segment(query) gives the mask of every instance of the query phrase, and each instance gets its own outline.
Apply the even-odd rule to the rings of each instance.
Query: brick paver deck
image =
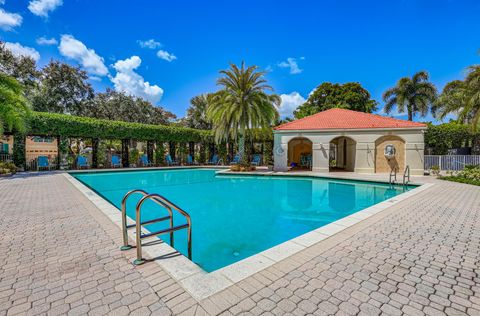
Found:
[[[368,315],[480,315],[480,187],[437,181],[434,186],[279,263],[256,274],[201,302],[197,302],[173,279],[154,262],[135,268],[130,262],[134,252],[120,252],[121,234],[118,228],[81,194],[61,174],[44,174],[0,180],[0,315],[30,314],[115,315],[131,314],[146,315],[150,314],[165,315],[174,314],[197,315],[221,314],[280,315],[284,314],[303,315],[359,314]]]

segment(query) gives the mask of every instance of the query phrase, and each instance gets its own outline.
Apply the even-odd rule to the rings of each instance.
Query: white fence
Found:
[[[425,167],[425,170],[430,170],[432,166],[438,166],[442,170],[449,170],[456,171],[463,170],[465,165],[480,165],[480,155],[425,155],[424,163]]]

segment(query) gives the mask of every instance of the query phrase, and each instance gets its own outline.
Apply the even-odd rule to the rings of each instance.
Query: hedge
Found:
[[[149,140],[160,141],[193,142],[208,141],[211,135],[210,131],[200,130],[175,126],[153,125],[106,120],[52,113],[38,112],[33,112],[27,121],[27,135],[34,135],[56,136],[67,137],[89,138],[112,139],[131,139],[145,141]]]
[[[470,126],[455,122],[443,123],[445,124],[435,125],[429,123],[425,135],[425,147],[432,149],[434,155],[446,155],[449,149],[465,147],[469,147],[470,146],[475,147],[476,142],[480,139],[480,135],[473,133]]]
[[[208,142],[213,141],[212,132],[207,130],[201,130],[190,128],[176,126],[154,125],[116,121],[74,116],[63,114],[40,112],[33,112],[27,122],[27,134],[32,135],[72,137],[87,138],[112,139],[132,139],[141,141],[154,140],[152,141],[197,142],[203,141]],[[271,129],[255,129],[250,132],[255,141],[269,141],[273,140],[273,133]]]

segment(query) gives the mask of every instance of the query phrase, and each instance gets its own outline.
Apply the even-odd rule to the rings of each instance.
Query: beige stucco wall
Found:
[[[406,165],[410,165],[411,174],[418,175],[423,175],[424,169],[424,142],[423,129],[377,129],[355,130],[303,131],[274,131],[274,170],[279,171],[286,171],[288,168],[288,142],[292,139],[298,137],[304,137],[312,141],[312,147],[313,151],[312,156],[313,171],[322,172],[329,172],[329,151],[330,141],[339,136],[345,136],[351,138],[355,143],[355,150],[354,171],[361,173],[375,173],[375,141],[382,136],[395,135],[401,138],[405,141],[405,146],[404,153]]]
[[[8,153],[11,154],[13,153],[13,143],[14,137],[11,135],[0,135],[0,144],[8,144]]]

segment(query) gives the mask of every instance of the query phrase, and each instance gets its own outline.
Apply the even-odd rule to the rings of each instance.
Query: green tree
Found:
[[[188,108],[186,117],[183,120],[183,124],[188,127],[192,128],[201,129],[208,129],[208,130],[212,128],[212,124],[208,119],[206,113],[208,106],[209,100],[213,96],[210,94],[202,94],[192,98],[190,101],[190,107]]]
[[[0,73],[0,134],[2,134],[5,128],[9,131],[15,130],[21,132],[25,131],[25,121],[30,111],[29,107],[23,93],[23,87],[17,80],[2,73]]]
[[[230,64],[230,69],[221,71],[222,77],[217,80],[217,85],[221,86],[222,90],[218,91],[212,98],[207,110],[207,118],[212,122],[214,131],[215,141],[220,143],[229,139],[238,139],[239,154],[245,159],[244,155],[245,147],[245,138],[251,129],[270,127],[278,117],[277,107],[281,101],[280,97],[274,94],[268,95],[265,91],[274,89],[267,84],[264,78],[265,72],[259,71],[257,66],[252,66],[246,67],[244,61],[240,67],[234,64]]]
[[[58,61],[51,61],[48,65],[43,68],[41,72],[39,85],[33,97],[32,101],[33,109],[37,111],[60,113],[84,116],[88,103],[92,101],[94,96],[94,92],[92,86],[87,82],[88,78],[87,73],[78,67],[74,67]]]
[[[298,107],[294,112],[294,116],[298,119],[326,110],[333,108],[341,108],[364,112],[370,113],[376,110],[377,102],[371,98],[370,93],[359,84],[360,83],[353,82],[342,84],[326,82],[318,86],[309,96],[306,102]]]
[[[133,122],[149,124],[158,124],[165,125],[177,117],[174,114],[165,110],[161,107],[155,106],[146,100],[128,95],[123,92],[118,92],[108,88],[105,93],[97,93],[92,101],[85,106],[86,109],[84,115],[86,116],[103,119],[116,120],[128,122]]]
[[[468,68],[468,74],[464,80],[456,80],[448,83],[444,88],[433,108],[432,111],[437,118],[444,119],[448,114],[453,113],[458,115],[457,120],[464,123],[471,125],[475,132],[478,128],[480,117],[480,66],[476,65]]]
[[[21,84],[24,86],[24,92],[28,97],[32,91],[35,87],[40,73],[37,69],[35,60],[30,57],[26,56],[15,56],[10,50],[6,48],[4,43],[0,42],[0,72],[14,78]]]
[[[429,80],[429,74],[424,71],[417,72],[412,78],[406,77],[401,78],[397,83],[396,86],[389,89],[384,92],[383,97],[385,104],[384,111],[389,114],[393,109],[396,106],[399,113],[407,112],[408,116],[408,120],[412,121],[415,115],[419,114],[423,117],[427,114],[430,108],[435,101],[437,96],[437,91],[434,85]]]

